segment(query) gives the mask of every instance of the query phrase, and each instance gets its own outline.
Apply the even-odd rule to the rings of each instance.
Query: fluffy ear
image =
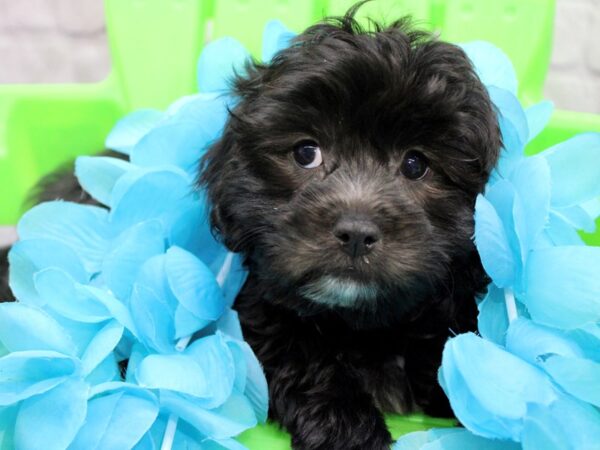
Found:
[[[238,244],[241,232],[237,227],[233,212],[236,197],[235,192],[236,187],[232,180],[236,179],[241,176],[239,169],[239,147],[232,133],[227,126],[223,135],[209,150],[202,158],[200,170],[199,184],[206,189],[208,201],[211,209],[210,218],[212,228],[216,235],[220,237],[224,244],[232,251],[239,251]]]
[[[249,60],[242,73],[237,73],[232,85],[232,93],[238,100],[237,106],[231,110],[222,136],[202,158],[200,170],[199,184],[206,189],[211,210],[211,224],[214,231],[230,250],[238,252],[247,250],[248,239],[244,239],[246,219],[250,216],[251,202],[246,200],[254,198],[252,194],[252,181],[248,179],[245,166],[242,160],[243,147],[248,148],[248,143],[241,142],[253,136],[254,132],[247,118],[251,116],[250,111],[261,95],[268,67]]]

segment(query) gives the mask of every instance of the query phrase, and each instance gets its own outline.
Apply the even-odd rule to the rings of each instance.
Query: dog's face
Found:
[[[236,83],[239,99],[222,137],[206,155],[203,176],[213,208],[212,221],[229,248],[246,254],[251,273],[272,289],[274,299],[285,297],[292,307],[306,314],[326,307],[374,311],[392,303],[396,311],[407,311],[441,288],[452,289],[452,264],[473,254],[473,210],[476,194],[481,192],[499,153],[500,139],[495,115],[487,94],[463,52],[456,46],[432,40],[426,35],[412,32],[401,22],[374,33],[365,33],[349,18],[340,22],[316,25],[298,37],[267,66],[253,65]]]

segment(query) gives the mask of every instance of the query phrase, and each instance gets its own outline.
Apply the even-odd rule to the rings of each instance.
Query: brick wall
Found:
[[[590,112],[600,113],[600,0],[557,0],[557,9],[555,22],[554,45],[551,67],[546,81],[545,94],[562,108]]]
[[[110,64],[104,30],[102,0],[0,0],[0,83],[73,82],[88,82],[100,80],[108,73]],[[554,45],[551,69],[547,80],[545,94],[561,107],[576,110],[600,113],[600,0],[557,0],[557,9]]]
[[[0,0],[0,83],[73,82],[88,82],[101,80],[108,74],[110,63],[105,33],[103,0]]]

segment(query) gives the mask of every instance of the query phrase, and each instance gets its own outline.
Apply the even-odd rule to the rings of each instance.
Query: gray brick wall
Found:
[[[102,0],[0,0],[0,83],[75,82],[92,82],[104,78],[109,70],[110,64],[105,35]],[[600,0],[557,0],[557,8],[553,58],[545,90],[546,96],[563,108],[600,113]]]
[[[600,113],[600,0],[557,0],[557,7],[554,37],[554,45],[551,66],[546,82],[545,95],[562,108],[588,112]]]
[[[24,83],[89,82],[101,80],[108,74],[110,65],[105,33],[103,0],[0,0],[0,83]]]

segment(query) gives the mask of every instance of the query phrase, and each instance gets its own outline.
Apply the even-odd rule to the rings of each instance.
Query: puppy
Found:
[[[501,141],[495,113],[485,90],[462,49],[412,29],[406,19],[384,27],[373,23],[373,31],[362,30],[355,20],[356,6],[342,18],[329,20],[307,29],[267,65],[251,64],[233,85],[239,101],[231,113],[222,137],[203,158],[200,182],[207,190],[212,207],[212,225],[229,249],[243,253],[250,276],[235,302],[246,338],[261,361],[269,381],[271,417],[291,433],[294,450],[386,450],[392,442],[381,414],[420,411],[436,416],[451,416],[449,405],[436,380],[443,346],[450,334],[476,330],[475,297],[486,289],[487,280],[472,241],[474,204],[498,158]],[[87,203],[93,201],[82,192],[74,177],[64,174],[47,179],[38,193],[39,200],[62,198]],[[6,282],[5,251],[0,264],[0,291],[4,300],[12,298]]]
[[[392,442],[382,414],[420,411],[437,416],[451,416],[449,405],[436,380],[444,343],[452,334],[476,330],[476,297],[488,283],[472,241],[474,204],[497,160],[501,144],[496,115],[486,91],[462,49],[412,29],[406,19],[367,32],[354,20],[356,6],[344,18],[331,19],[309,28],[268,64],[250,64],[233,85],[238,100],[221,138],[204,157],[200,184],[206,187],[212,207],[212,225],[229,249],[243,254],[250,275],[235,303],[245,336],[265,368],[270,390],[270,416],[291,433],[294,450],[388,449]]]

